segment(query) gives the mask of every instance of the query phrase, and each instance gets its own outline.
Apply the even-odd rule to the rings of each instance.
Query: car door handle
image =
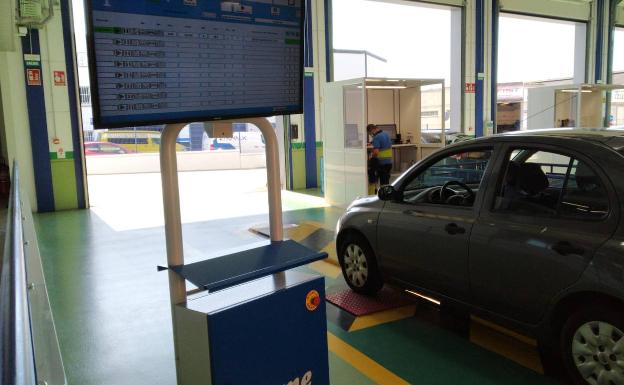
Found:
[[[445,231],[450,234],[453,235],[460,234],[464,234],[466,231],[466,229],[460,226],[459,226],[455,223],[450,223],[445,226]]]
[[[550,248],[561,255],[568,255],[573,254],[582,255],[585,253],[585,249],[581,247],[574,245],[567,241],[559,241]]]

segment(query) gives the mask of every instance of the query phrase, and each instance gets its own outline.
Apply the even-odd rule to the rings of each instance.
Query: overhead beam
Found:
[[[617,26],[624,27],[624,0],[622,0],[616,8],[615,23]]]
[[[570,20],[581,21],[585,22],[590,20],[591,14],[591,3],[583,1],[549,0],[500,0],[500,11],[547,17]]]

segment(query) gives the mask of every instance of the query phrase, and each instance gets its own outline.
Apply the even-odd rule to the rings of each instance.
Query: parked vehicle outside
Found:
[[[214,138],[212,142],[209,147],[210,151],[227,150],[232,150],[236,151],[237,149],[231,142],[220,139]]]
[[[250,154],[265,153],[265,142],[261,132],[250,131],[252,132],[234,132],[232,138],[210,138],[206,135],[204,135],[203,146],[205,150],[226,149],[218,147],[230,144],[235,149],[239,150],[242,154]]]
[[[624,217],[624,129],[557,129],[517,132],[472,140],[449,146],[410,168],[391,185],[382,187],[377,196],[355,200],[337,223],[337,250],[344,277],[350,287],[357,292],[373,295],[386,283],[421,293],[537,338],[544,352],[553,351],[572,382],[578,385],[597,384],[624,385]]]
[[[89,156],[94,155],[116,155],[133,153],[133,152],[119,145],[113,143],[103,142],[85,142],[84,145],[85,151],[85,155]]]
[[[104,142],[113,143],[123,147],[131,151],[141,153],[155,153],[160,151],[160,141],[161,133],[158,131],[134,130],[111,130],[102,132],[99,135],[99,141]],[[185,151],[186,147],[182,144],[178,143],[176,145],[176,151]]]

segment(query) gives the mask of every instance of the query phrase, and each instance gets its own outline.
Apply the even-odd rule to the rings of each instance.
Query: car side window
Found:
[[[514,149],[508,153],[505,173],[499,184],[494,205],[494,210],[534,216],[566,217],[584,219],[598,219],[604,217],[608,211],[608,197],[600,179],[590,167],[576,159],[560,153],[530,149]]]
[[[492,149],[475,150],[458,152],[442,158],[421,172],[405,185],[403,192],[404,201],[408,203],[426,203],[473,206],[475,195],[478,191],[486,169],[492,155]]]
[[[609,203],[607,191],[600,178],[586,163],[575,160],[562,197],[560,207],[560,214],[565,217],[579,219],[600,219],[606,216],[609,211]]]

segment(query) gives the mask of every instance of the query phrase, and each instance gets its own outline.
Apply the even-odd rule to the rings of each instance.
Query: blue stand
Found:
[[[266,142],[270,236],[272,242],[266,246],[186,265],[184,260],[175,146],[177,137],[184,124],[166,125],[161,138],[161,169],[171,304],[178,385],[329,385],[324,285],[324,278],[286,270],[325,258],[327,254],[313,251],[293,241],[283,241],[283,234],[279,172],[278,141],[272,126],[266,119],[249,119],[245,121],[260,127]],[[189,299],[186,290],[186,279],[208,293],[201,297]]]

